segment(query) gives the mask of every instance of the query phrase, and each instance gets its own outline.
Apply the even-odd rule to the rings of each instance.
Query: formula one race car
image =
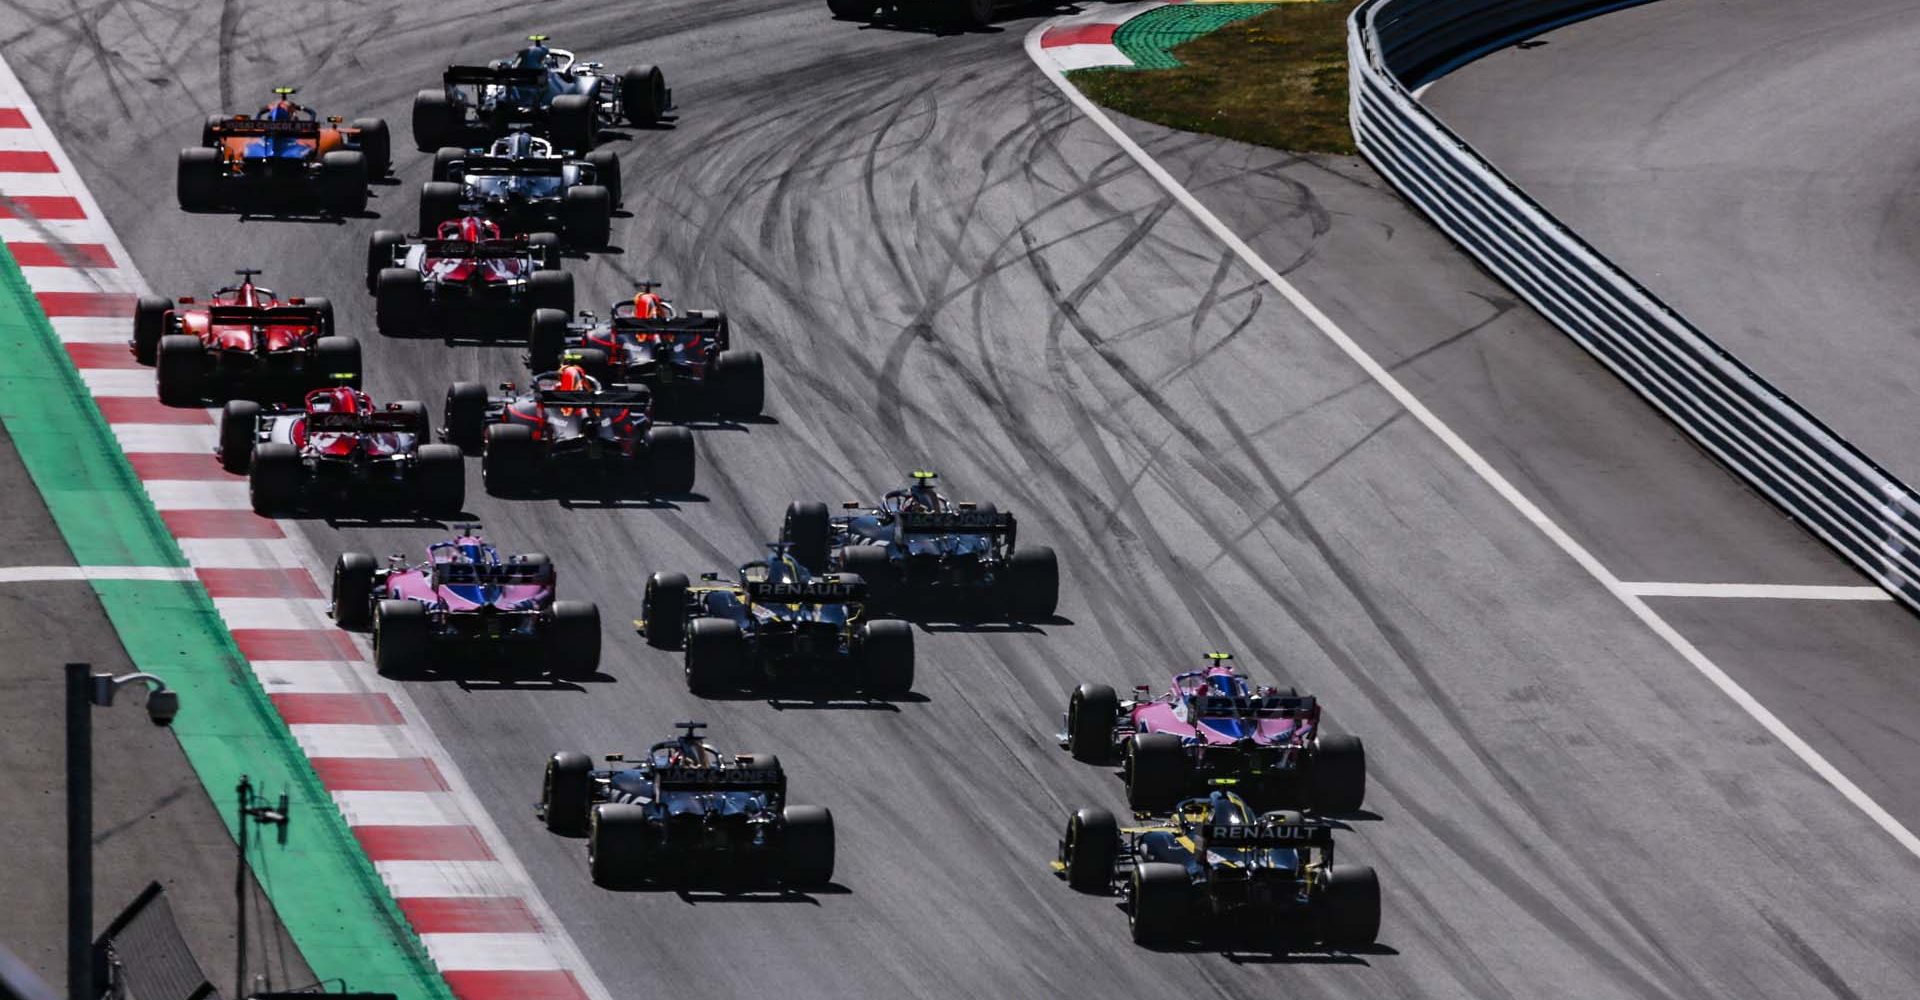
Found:
[[[473,216],[439,223],[430,239],[377,229],[370,238],[367,253],[368,288],[376,297],[376,324],[383,335],[401,337],[428,331],[447,336],[457,329],[524,329],[534,309],[573,309],[573,276],[558,269],[558,237],[551,233],[506,237],[497,223]]]
[[[1317,945],[1331,951],[1352,951],[1373,945],[1381,922],[1378,879],[1371,867],[1335,865],[1332,823],[1285,811],[1256,814],[1240,796],[1223,790],[1179,803],[1167,824],[1122,830],[1104,808],[1082,808],[1071,817],[1053,868],[1077,890],[1094,893],[1117,892],[1123,897],[1136,944],[1167,945],[1213,937],[1221,932],[1256,936],[1273,951],[1285,953]]]
[[[555,600],[556,571],[545,554],[504,556],[479,534],[479,524],[458,524],[458,537],[428,545],[426,561],[408,565],[400,555],[391,556],[383,568],[367,553],[344,553],[337,558],[332,579],[330,612],[341,627],[353,630],[373,629],[376,667],[384,675],[397,676],[434,662],[436,645],[461,644],[466,652],[485,645],[533,646],[535,659],[559,677],[591,677],[597,670],[600,654],[599,612],[591,602]]]
[[[485,488],[496,495],[512,495],[528,489],[547,471],[560,483],[574,483],[593,475],[603,484],[638,483],[654,496],[691,493],[695,479],[695,454],[692,433],[684,427],[657,427],[653,421],[651,396],[643,389],[607,389],[577,366],[537,375],[524,390],[509,382],[500,385],[503,396],[492,396],[480,383],[460,382],[450,386],[445,402],[443,438],[467,451],[480,450]]]
[[[253,284],[254,269],[240,269],[241,284],[222,287],[205,300],[141,296],[136,305],[130,350],[139,363],[155,365],[159,399],[168,406],[193,407],[205,400],[244,395],[254,398],[299,398],[311,389],[337,384],[358,387],[361,376],[361,347],[352,337],[334,336],[334,313],[328,299],[293,297],[282,300],[270,289]]]
[[[759,352],[731,350],[729,318],[715,310],[688,310],[683,314],[654,292],[655,282],[641,282],[641,290],[632,300],[613,303],[608,322],[584,311],[576,323],[557,310],[537,310],[532,317],[527,363],[533,371],[552,370],[566,359],[613,386],[644,386],[652,392],[657,410],[687,414],[712,413],[738,419],[760,415],[764,401],[764,366]]]
[[[608,754],[606,768],[596,768],[586,753],[558,752],[548,758],[538,811],[549,831],[569,835],[587,834],[590,873],[596,884],[622,887],[646,882],[687,884],[723,880],[730,884],[774,882],[789,888],[824,886],[833,878],[835,848],[832,816],[825,807],[787,804],[787,780],[778,758],[771,754],[724,754],[698,734],[704,722],[679,722],[682,735],[655,743],[642,758],[629,761],[623,753]]]
[[[314,112],[291,101],[295,88],[275,88],[276,99],[253,115],[210,115],[203,127],[201,146],[180,150],[177,169],[177,194],[180,206],[187,211],[212,211],[226,208],[313,209],[337,215],[357,215],[366,209],[368,180],[386,175],[390,157],[390,135],[383,119],[361,119],[345,126],[339,116],[321,120]]]
[[[1081,761],[1100,764],[1118,757],[1124,761],[1130,805],[1138,812],[1155,812],[1212,783],[1229,782],[1254,801],[1337,814],[1359,811],[1367,788],[1364,748],[1360,738],[1323,732],[1316,698],[1270,687],[1255,687],[1230,665],[1231,654],[1213,652],[1206,668],[1175,674],[1169,690],[1156,699],[1145,684],[1134,688],[1134,698],[1122,702],[1108,684],[1080,684],[1070,697],[1059,742]]]
[[[829,9],[836,18],[855,20],[871,20],[883,14],[924,18],[972,27],[983,27],[989,24],[996,10],[1020,6],[1030,0],[828,0]]]
[[[216,455],[229,472],[248,472],[251,503],[256,513],[273,516],[314,505],[393,505],[430,515],[458,514],[465,501],[465,472],[461,452],[453,446],[431,444],[426,406],[414,401],[395,402],[379,410],[365,393],[348,387],[310,391],[300,408],[266,408],[250,400],[229,401],[222,414]]]
[[[914,677],[913,635],[910,626],[898,620],[867,620],[865,613],[866,584],[851,574],[812,575],[782,543],[771,543],[771,557],[739,566],[736,582],[723,582],[718,573],[705,573],[696,585],[679,573],[653,573],[645,588],[641,617],[634,622],[654,647],[671,648],[684,645],[686,683],[693,694],[716,694],[839,669],[849,675],[855,687],[887,698],[910,692]]]
[[[571,51],[546,47],[547,35],[530,35],[530,45],[512,57],[482,66],[448,66],[440,89],[420,90],[413,103],[412,124],[416,144],[422,152],[457,144],[475,130],[495,136],[515,128],[531,127],[545,131],[560,148],[581,152],[591,148],[599,130],[625,121],[640,126],[652,124],[673,107],[662,73],[653,66],[630,67],[616,78],[605,75],[601,63],[579,61]]]
[[[810,567],[856,573],[866,580],[877,605],[890,609],[933,608],[1000,614],[1028,622],[1052,617],[1058,597],[1058,563],[1052,549],[1042,546],[1015,548],[1017,524],[1013,514],[998,512],[994,505],[951,501],[937,490],[935,472],[917,470],[909,487],[888,492],[878,506],[864,509],[858,501],[843,502],[846,514],[830,518],[824,503],[790,503],[781,532],[799,558]]]
[[[510,231],[556,230],[572,245],[583,248],[603,248],[610,240],[611,213],[621,198],[619,160],[613,150],[596,150],[579,159],[560,154],[549,141],[516,131],[497,140],[484,151],[445,146],[436,152],[432,180],[422,186],[419,207],[420,231],[435,231],[442,223],[466,215],[482,215],[501,223]]]

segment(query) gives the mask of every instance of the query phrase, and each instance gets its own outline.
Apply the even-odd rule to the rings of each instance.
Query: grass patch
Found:
[[[1333,0],[1319,3],[1287,3],[1174,47],[1171,52],[1183,65],[1169,69],[1091,69],[1072,72],[1071,81],[1096,102],[1133,117],[1182,130],[1211,134],[1291,151],[1352,154],[1356,152],[1348,122],[1347,18],[1359,0]]]

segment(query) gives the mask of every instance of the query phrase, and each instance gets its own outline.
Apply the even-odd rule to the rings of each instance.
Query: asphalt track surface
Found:
[[[1913,99],[1917,78],[1909,54],[1920,40],[1920,4],[1905,0],[1834,4],[1803,0],[1751,0],[1735,6],[1703,0],[1665,0],[1554,31],[1539,47],[1503,50],[1435,84],[1426,102],[1536,198],[1726,347],[1909,484],[1920,481],[1920,444],[1910,430],[1920,419],[1920,321],[1920,209],[1913,193],[1920,162],[1920,111]]]
[[[607,630],[606,678],[578,689],[421,682],[414,696],[596,969],[614,989],[821,996],[1253,995],[1458,997],[1907,996],[1920,987],[1920,929],[1907,902],[1920,866],[1717,692],[1241,268],[1077,114],[1025,60],[1022,18],[994,32],[945,36],[834,23],[818,5],[725,1],[547,15],[536,24],[467,3],[386,7],[242,4],[184,11],[128,5],[40,15],[16,8],[5,48],[152,284],[185,294],[242,265],[262,266],[278,288],[329,294],[368,347],[371,390],[436,403],[451,379],[516,377],[519,348],[379,340],[359,288],[365,232],[411,219],[426,157],[407,153],[367,219],[339,226],[182,215],[171,206],[172,153],[210,110],[251,106],[268,87],[294,78],[317,103],[404,122],[410,97],[450,59],[505,53],[524,30],[541,29],[616,66],[645,58],[664,64],[684,113],[677,127],[620,138],[631,214],[615,230],[622,251],[574,264],[583,304],[613,300],[641,276],[664,279],[683,305],[720,304],[769,360],[769,422],[702,429],[699,496],[658,506],[492,500],[470,474],[471,507],[503,545],[551,553],[569,593],[599,600]],[[1217,646],[1326,699],[1337,723],[1370,741],[1373,813],[1341,841],[1343,857],[1379,868],[1387,897],[1380,949],[1357,956],[1268,956],[1135,950],[1111,901],[1073,895],[1044,869],[1068,807],[1121,801],[1112,775],[1073,763],[1050,742],[1065,692],[1076,679],[1155,682]],[[752,555],[790,497],[869,496],[928,464],[958,493],[999,502],[1063,557],[1062,619],[1027,629],[921,630],[919,697],[898,704],[698,702],[682,690],[677,661],[621,629],[651,569],[722,569]],[[582,845],[544,833],[529,811],[547,750],[635,748],[693,714],[726,746],[780,752],[800,800],[831,806],[840,827],[839,891],[760,899],[598,891],[587,882]],[[317,549],[413,550],[436,535],[430,527],[309,524]]]

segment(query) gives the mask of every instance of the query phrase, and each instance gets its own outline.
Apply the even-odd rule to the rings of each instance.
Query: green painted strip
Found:
[[[284,846],[270,832],[253,852],[252,868],[316,976],[344,980],[352,989],[393,993],[405,1000],[453,1000],[450,992],[230,636],[200,583],[96,579],[92,585],[135,666],[162,676],[180,693],[181,709],[172,729],[232,835],[237,833],[236,784],[245,773],[265,796],[289,793],[291,818]],[[184,566],[184,558],[144,491],[10,255],[0,250],[0,417],[77,561],[84,565]]]
[[[1173,48],[1237,21],[1256,16],[1272,8],[1274,2],[1182,4],[1158,8],[1124,22],[1115,32],[1114,45],[1140,69],[1175,69],[1183,64],[1170,52]]]

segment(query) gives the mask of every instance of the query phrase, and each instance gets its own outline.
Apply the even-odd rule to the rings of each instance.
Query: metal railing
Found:
[[[1659,409],[1709,453],[1909,606],[1920,611],[1920,496],[1734,357],[1547,212],[1414,99],[1410,90],[1488,51],[1571,21],[1646,1],[1638,0],[1371,0],[1355,10],[1349,23],[1351,126],[1361,152],[1404,196],[1502,281]]]

